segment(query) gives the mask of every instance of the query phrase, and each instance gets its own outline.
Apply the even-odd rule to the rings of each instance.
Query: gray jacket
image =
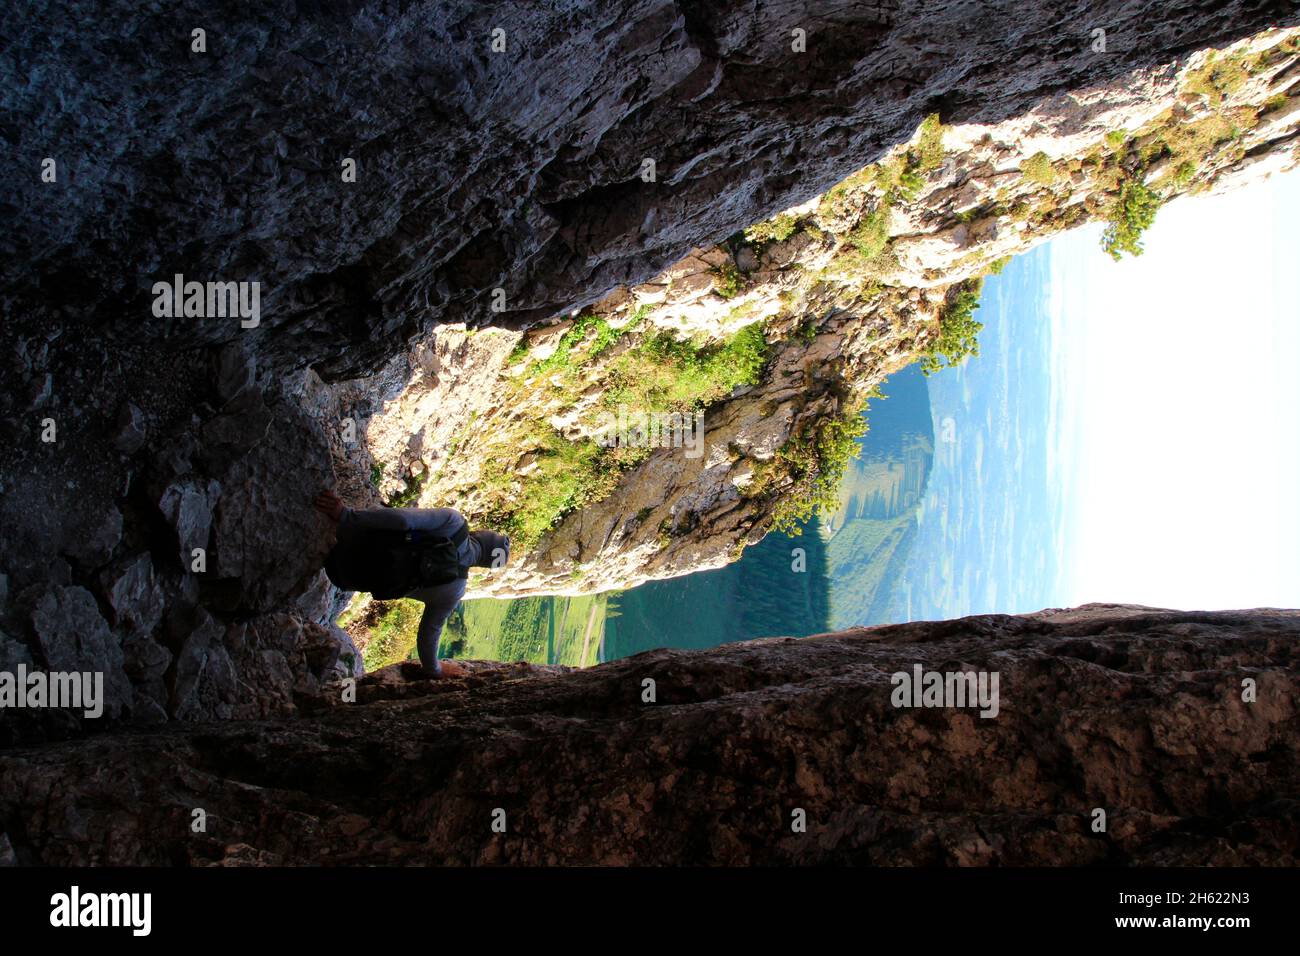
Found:
[[[345,509],[338,526],[339,540],[370,530],[417,530],[450,537],[467,524],[465,517],[455,509],[374,508],[358,510]],[[417,648],[420,660],[426,671],[439,672],[437,653],[443,627],[465,593],[468,580],[462,578],[436,586],[419,588],[406,596],[424,602],[424,609],[418,631]],[[462,565],[471,566],[479,562],[479,542],[468,536],[458,551]]]

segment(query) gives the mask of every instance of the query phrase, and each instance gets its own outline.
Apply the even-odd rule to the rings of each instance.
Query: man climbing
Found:
[[[454,661],[438,661],[438,646],[444,625],[465,593],[470,566],[500,568],[508,563],[510,543],[506,535],[486,530],[469,532],[467,519],[455,509],[374,508],[358,510],[347,508],[334,492],[326,489],[316,496],[314,506],[337,526],[336,542],[324,565],[332,583],[345,590],[367,591],[384,601],[406,596],[425,603],[418,631],[417,648],[423,677],[463,676],[465,669]]]

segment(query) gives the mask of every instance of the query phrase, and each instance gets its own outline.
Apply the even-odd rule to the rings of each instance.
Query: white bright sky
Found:
[[[1099,226],[1053,240],[1050,309],[1052,318],[1054,479],[1062,493],[1063,604],[1108,601],[1187,609],[1300,607],[1300,195],[1300,170],[1219,196],[1184,197],[1161,209],[1145,237],[1145,254],[1116,263],[1099,249]]]

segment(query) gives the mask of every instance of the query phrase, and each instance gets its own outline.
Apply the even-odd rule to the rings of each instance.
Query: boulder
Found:
[[[103,674],[105,702],[103,716],[114,719],[130,709],[132,689],[124,669],[123,651],[118,640],[109,629],[92,594],[80,586],[56,586],[48,590],[36,603],[31,615],[31,626],[47,669],[52,672],[97,672]]]
[[[167,486],[157,503],[163,515],[176,534],[180,565],[187,571],[192,568],[193,550],[197,548],[208,549],[213,513],[213,507],[220,493],[220,484],[213,480],[189,480]]]
[[[201,607],[192,611],[174,615],[168,626],[179,644],[170,674],[170,695],[167,709],[170,716],[180,720],[207,720],[231,717],[237,692],[235,668],[223,643],[224,628]]]
[[[122,562],[114,571],[104,573],[101,578],[112,625],[130,636],[149,636],[160,621],[164,608],[164,591],[155,574],[150,554],[141,553]]]

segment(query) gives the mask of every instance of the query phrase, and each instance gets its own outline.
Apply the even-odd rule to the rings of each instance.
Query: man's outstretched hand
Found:
[[[315,497],[314,502],[316,509],[327,516],[336,524],[340,521],[345,508],[340,498],[331,490],[324,490]]]

